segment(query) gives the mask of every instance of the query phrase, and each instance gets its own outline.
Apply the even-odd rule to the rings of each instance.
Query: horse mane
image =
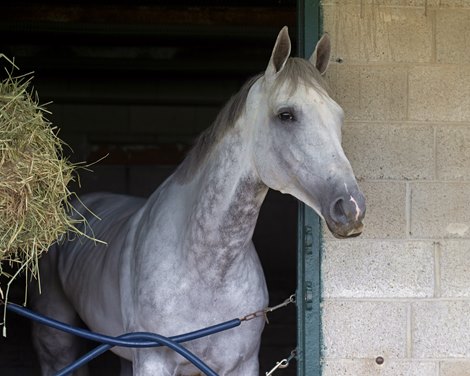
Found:
[[[253,85],[263,74],[259,74],[246,81],[240,90],[229,99],[217,116],[212,125],[200,134],[195,143],[183,162],[178,168],[176,172],[176,177],[181,181],[187,181],[203,162],[208,154],[211,146],[220,141],[228,129],[232,128],[243,112],[249,91]]]
[[[192,177],[194,173],[201,165],[209,153],[211,147],[220,141],[228,129],[232,128],[243,112],[249,91],[253,85],[259,78],[263,76],[264,72],[249,79],[236,94],[232,96],[218,114],[215,120],[210,127],[203,131],[188,154],[183,162],[178,168],[175,173],[176,178],[181,182],[185,182]],[[273,90],[277,90],[282,84],[287,84],[289,90],[294,91],[300,83],[322,89],[328,92],[328,86],[319,72],[311,63],[304,59],[294,57],[288,59],[284,67],[275,80]]]

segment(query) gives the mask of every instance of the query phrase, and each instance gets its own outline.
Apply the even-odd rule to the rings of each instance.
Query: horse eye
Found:
[[[284,111],[286,112],[281,112],[278,116],[279,119],[284,122],[290,121],[294,121],[295,119],[294,115],[290,112]]]

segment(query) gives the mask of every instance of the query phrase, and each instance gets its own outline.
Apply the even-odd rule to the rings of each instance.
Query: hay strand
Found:
[[[69,216],[74,210],[69,202],[73,194],[67,187],[76,178],[75,167],[63,154],[63,143],[57,136],[58,130],[44,117],[48,112],[43,106],[39,105],[37,95],[31,88],[32,74],[14,77],[13,72],[17,68],[13,62],[0,53],[0,63],[7,62],[9,69],[5,68],[6,78],[0,81],[0,274],[8,279],[7,290],[20,271],[26,271],[30,278],[38,278],[38,262],[40,255],[69,231],[80,233],[77,229],[77,225],[84,222],[83,218],[73,219]],[[13,276],[8,274],[6,265],[19,269]],[[4,287],[0,285],[0,297],[8,298]]]

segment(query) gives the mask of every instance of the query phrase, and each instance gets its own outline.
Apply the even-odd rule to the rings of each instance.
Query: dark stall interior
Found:
[[[81,185],[71,187],[77,192],[109,191],[147,197],[170,174],[188,151],[197,135],[211,124],[222,105],[250,77],[265,69],[277,34],[283,25],[288,25],[295,52],[296,4],[295,0],[211,1],[119,1],[67,2],[51,1],[35,2],[18,1],[0,5],[0,52],[15,60],[22,73],[34,71],[34,85],[41,103],[51,102],[47,107],[51,122],[60,129],[59,135],[71,148],[65,150],[73,162],[95,162],[91,171],[80,171]],[[296,232],[297,202],[292,197],[270,192],[262,208],[254,238],[264,269],[268,285],[271,305],[279,304],[296,290]],[[13,314],[8,314],[8,338],[0,338],[0,374],[4,376],[40,374],[29,336],[30,322]],[[264,331],[260,359],[260,374],[270,370],[277,362],[289,355],[296,343],[295,309],[292,305],[269,315],[270,323]],[[108,353],[91,363],[92,375],[118,375],[118,361],[112,354]],[[23,301],[24,281],[20,279],[14,285],[9,300],[19,303]],[[283,375],[295,375],[294,362],[289,368],[278,372]]]

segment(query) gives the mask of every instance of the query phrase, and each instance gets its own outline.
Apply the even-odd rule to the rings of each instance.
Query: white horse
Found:
[[[290,58],[291,44],[286,27],[278,35],[266,72],[248,81],[226,105],[210,128],[203,133],[193,149],[175,172],[146,200],[112,194],[93,194],[83,197],[82,201],[101,221],[83,211],[97,239],[105,241],[108,245],[99,245],[85,238],[56,245],[40,260],[42,292],[32,297],[32,306],[36,311],[71,324],[76,324],[80,318],[93,331],[114,336],[129,332],[153,332],[168,336],[189,332],[262,309],[268,305],[268,294],[262,269],[252,239],[260,208],[269,188],[292,195],[312,208],[323,217],[332,233],[341,238],[361,234],[366,202],[359,190],[351,167],[341,147],[342,108],[329,97],[321,76],[328,66],[330,46],[328,35],[323,36],[310,59]],[[187,348],[200,357],[220,375],[254,376],[259,374],[258,353],[264,320],[260,318],[244,323],[235,329],[186,343]],[[133,375],[198,375],[199,370],[179,355],[164,348],[133,349],[114,347],[112,352],[132,362]],[[74,360],[79,350],[76,337],[34,324],[33,339],[44,375],[51,375]]]

